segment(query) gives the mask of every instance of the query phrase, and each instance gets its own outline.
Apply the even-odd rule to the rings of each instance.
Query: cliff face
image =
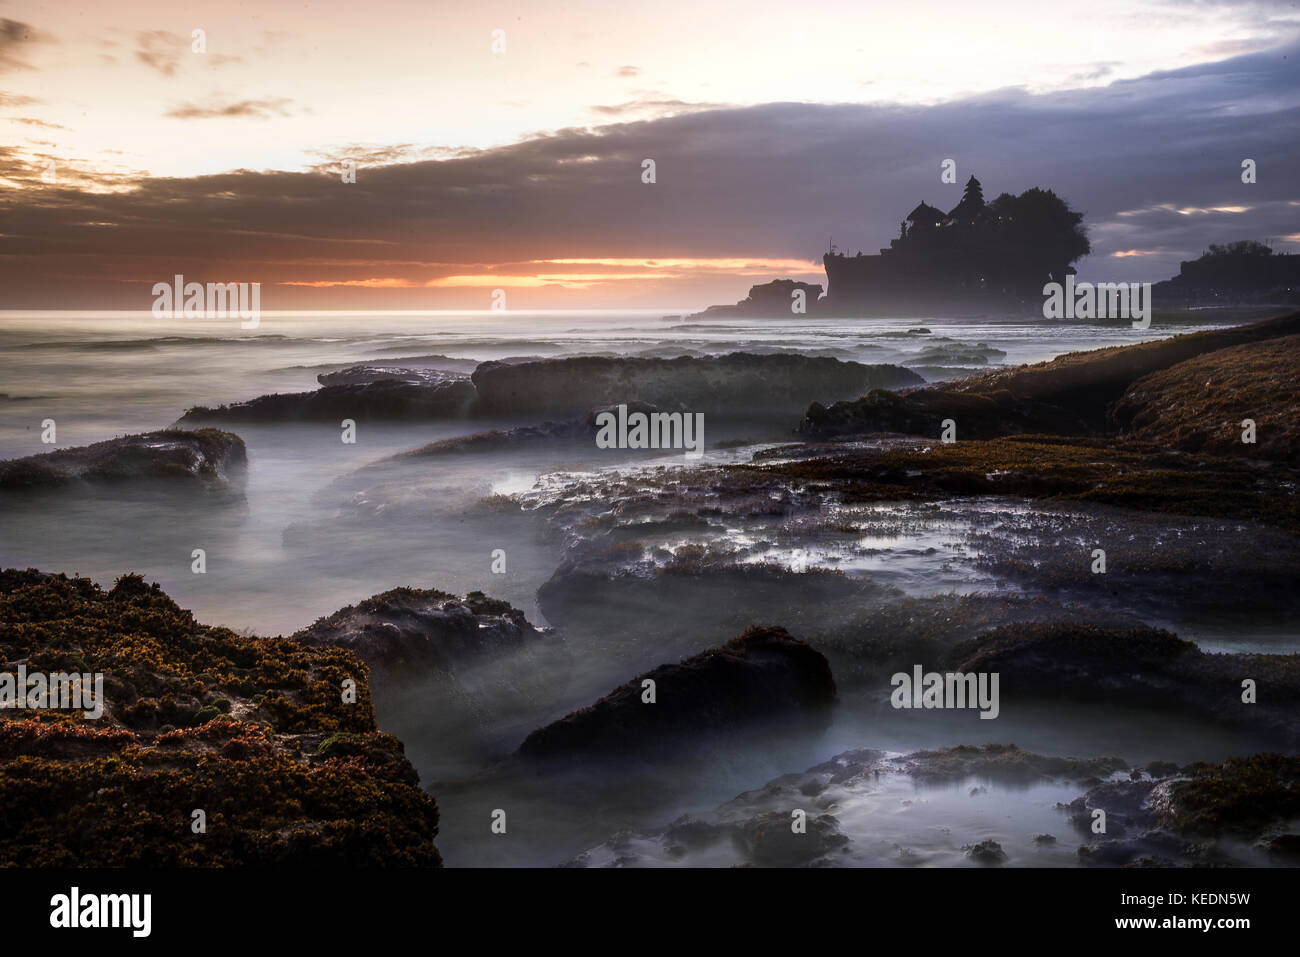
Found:
[[[0,720],[0,865],[36,866],[437,865],[438,810],[396,738],[376,729],[366,667],[351,652],[337,648],[312,648],[290,640],[247,637],[198,623],[157,587],[134,575],[124,576],[107,592],[88,579],[9,569],[0,571],[0,674],[102,673],[102,716],[86,720],[80,710],[4,708]],[[355,681],[355,698],[349,702],[341,689]],[[195,811],[202,811],[204,828],[197,832]]]
[[[1159,304],[1209,305],[1247,303],[1300,303],[1300,254],[1261,254],[1257,253],[1221,254],[1210,253],[1196,260],[1180,262],[1180,275],[1154,285],[1152,292]]]

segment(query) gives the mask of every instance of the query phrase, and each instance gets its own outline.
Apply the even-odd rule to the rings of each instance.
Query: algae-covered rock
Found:
[[[249,637],[198,623],[159,589],[136,575],[122,576],[109,591],[86,579],[10,569],[0,572],[0,671],[102,673],[104,710],[97,720],[71,710],[5,709],[0,719],[0,865],[38,866],[437,865],[438,811],[396,738],[376,729],[366,666],[346,649],[308,647],[292,640]],[[195,833],[195,810],[203,811],[205,830]]]
[[[1239,456],[1300,465],[1300,334],[1216,351],[1143,377],[1132,384],[1111,409],[1110,416],[1127,438],[1150,442],[1185,451]],[[1243,441],[1243,421],[1253,421],[1254,442]]]
[[[1240,357],[1215,355],[1233,347],[1288,338],[1300,333],[1300,312],[1265,321],[1219,330],[1205,331],[1139,344],[1066,354],[1046,362],[995,371],[939,386],[918,388],[899,394],[883,386],[856,399],[827,406],[811,404],[798,430],[812,438],[889,431],[937,438],[944,419],[955,421],[959,439],[981,439],[1024,433],[1079,435],[1112,431],[1106,409],[1138,380],[1200,357],[1207,368],[1218,368],[1228,380],[1242,372]]]
[[[1232,757],[1220,764],[1197,762],[1158,780],[1108,782],[1092,789],[1064,807],[1078,830],[1090,840],[1077,851],[1081,862],[1089,865],[1128,866],[1147,864],[1204,866],[1237,863],[1242,845],[1251,844],[1273,857],[1283,857],[1295,846],[1293,834],[1287,833],[1300,813],[1300,756],[1263,753],[1240,758]],[[1097,810],[1105,811],[1106,829],[1103,837],[1091,832]]]

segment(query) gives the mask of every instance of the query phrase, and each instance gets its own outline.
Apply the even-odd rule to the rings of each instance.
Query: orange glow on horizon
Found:
[[[320,288],[335,287],[380,288],[535,288],[558,285],[583,288],[606,283],[690,278],[694,275],[760,276],[767,277],[783,272],[799,275],[821,274],[822,266],[810,260],[733,257],[729,258],[585,258],[533,260],[524,265],[535,267],[531,272],[485,272],[454,274],[425,281],[395,277],[376,277],[341,280],[287,280],[278,285]],[[545,266],[588,265],[621,268],[625,271],[595,272],[546,272]]]

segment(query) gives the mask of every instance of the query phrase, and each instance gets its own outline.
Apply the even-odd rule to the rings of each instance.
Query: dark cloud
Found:
[[[415,283],[534,259],[668,257],[819,258],[830,235],[841,249],[874,252],[897,234],[899,220],[920,200],[949,209],[969,174],[980,177],[987,197],[1037,186],[1054,189],[1087,216],[1095,253],[1080,265],[1084,278],[1147,281],[1164,279],[1211,242],[1294,235],[1300,209],[1300,49],[1288,48],[1089,89],[1039,95],[1008,89],[935,106],[780,103],[703,111],[592,128],[560,130],[500,148],[408,162],[410,146],[355,146],[353,156],[385,161],[348,184],[322,172],[234,172],[195,178],[114,180],[130,191],[89,193],[67,188],[0,191],[0,285],[8,307],[50,305],[51,289],[72,301],[147,309],[149,284],[177,272],[231,276],[264,283],[398,278]],[[753,278],[690,289],[700,303],[741,299]],[[0,150],[0,175],[29,184],[40,177],[13,150]],[[1245,185],[1239,177],[1245,157],[1258,162],[1258,183]],[[956,160],[958,184],[940,183],[941,163]],[[657,161],[657,183],[640,182],[644,158]],[[682,302],[681,289],[668,289],[660,301]],[[86,229],[85,222],[115,222],[115,228]]]
[[[140,32],[137,36],[136,59],[167,77],[175,75],[182,54],[190,51],[190,41],[177,34],[162,30]]]
[[[27,23],[7,18],[0,18],[0,73],[34,69],[23,57],[26,47],[38,43],[52,42],[54,38],[49,34],[39,30]]]
[[[267,118],[290,115],[288,107],[292,100],[285,98],[263,98],[228,102],[210,101],[205,104],[183,103],[167,111],[164,115],[169,118],[184,119],[202,119],[240,117]]]

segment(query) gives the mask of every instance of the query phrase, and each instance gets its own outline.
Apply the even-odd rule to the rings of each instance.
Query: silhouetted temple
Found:
[[[791,295],[795,287],[804,288],[809,315],[861,315],[941,311],[962,312],[1003,309],[1016,304],[1041,303],[1043,285],[1075,272],[1071,265],[1090,250],[1081,215],[1050,191],[1033,188],[1017,196],[1005,192],[986,204],[980,182],[971,175],[956,206],[947,213],[922,201],[902,221],[898,237],[876,255],[840,253],[832,244],[823,259],[827,280],[826,296],[818,298],[811,291],[819,286],[784,280],[752,287],[749,298],[734,306],[711,306],[702,316],[776,315],[791,312]]]
[[[818,304],[821,313],[999,306],[1010,300],[1040,300],[1043,283],[1064,280],[1077,259],[1088,252],[1087,238],[1080,226],[1082,217],[1049,191],[1031,190],[1018,197],[1006,193],[986,205],[980,181],[971,175],[959,203],[947,213],[922,201],[905,218],[898,237],[876,255],[847,256],[832,249],[823,257],[828,283],[826,298]]]

